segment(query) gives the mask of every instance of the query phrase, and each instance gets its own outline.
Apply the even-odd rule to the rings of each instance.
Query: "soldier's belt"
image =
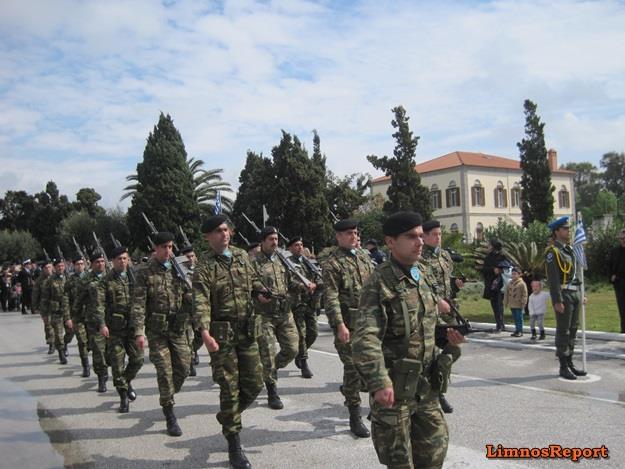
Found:
[[[576,285],[566,284],[568,285],[563,285],[561,286],[562,290],[574,291],[578,291],[579,287]]]

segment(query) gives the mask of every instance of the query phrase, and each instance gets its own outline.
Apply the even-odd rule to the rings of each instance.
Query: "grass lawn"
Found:
[[[586,306],[586,330],[620,332],[620,320],[614,291],[611,285],[604,284],[587,285],[586,292],[587,301]],[[459,295],[460,311],[469,321],[495,323],[489,301],[482,298],[482,283],[468,283]],[[555,313],[552,308],[549,308],[545,317],[545,327],[555,327]],[[510,309],[505,309],[504,314],[504,320],[506,324],[514,325]],[[529,325],[529,320],[525,316],[523,325]],[[581,310],[580,312],[580,330],[581,328]]]

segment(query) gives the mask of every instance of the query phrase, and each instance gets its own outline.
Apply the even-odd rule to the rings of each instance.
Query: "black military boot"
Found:
[[[192,363],[197,366],[197,364],[198,366],[200,361],[198,351],[194,352],[194,357],[193,355]]]
[[[189,376],[192,377],[198,376],[197,375],[197,373],[193,359],[190,364]]]
[[[301,369],[301,360],[299,356],[299,355],[295,357],[294,362],[295,366],[299,369]]]
[[[229,460],[231,466],[235,469],[251,469],[251,465],[249,461],[245,455],[241,447],[239,433],[235,434],[231,434],[226,436],[228,442],[228,446]]]
[[[120,398],[120,403],[119,412],[122,413],[128,413],[129,411],[129,402],[128,393],[127,391],[122,389],[118,389],[118,391]]]
[[[88,357],[81,357],[81,362],[83,370],[82,373],[82,377],[89,377],[90,375],[90,368],[89,361]]]
[[[136,391],[135,391],[130,382],[128,382],[128,389],[127,393],[128,395],[128,399],[131,401],[135,401],[137,397]]]
[[[69,344],[65,343],[64,344],[63,352],[66,357],[68,356],[68,345]]]
[[[545,330],[543,330],[545,329],[541,330],[539,336],[539,340],[545,340],[546,336],[545,334]]]
[[[440,392],[439,397],[439,401],[442,409],[444,413],[448,414],[453,413],[453,407],[447,400],[444,394]]]
[[[571,371],[568,366],[567,359],[567,357],[559,357],[560,366],[559,375],[560,376],[568,380],[576,380],[577,378]]]
[[[268,404],[271,409],[278,410],[282,409],[284,406],[279,396],[277,391],[277,387],[275,383],[266,383],[266,387],[268,396]]]
[[[98,375],[98,385],[97,392],[100,393],[104,393],[108,390],[107,389],[106,383],[108,379],[108,375]]]
[[[177,422],[177,419],[173,411],[173,404],[162,408],[164,414],[166,418],[167,432],[169,436],[178,437],[182,435],[182,431]]]
[[[300,362],[301,376],[304,378],[308,379],[312,378],[313,374],[308,365],[307,360],[308,359],[301,359]]]
[[[47,354],[50,355],[54,353],[54,345],[52,344],[48,344],[49,346]]]
[[[537,329],[533,328],[531,330],[531,336],[530,340],[535,341],[537,338],[536,330]]]
[[[67,359],[62,349],[60,349],[59,351],[58,349],[58,354],[60,362],[60,364],[64,365],[67,364]]]
[[[356,436],[360,438],[366,438],[370,436],[370,433],[362,421],[361,414],[361,410],[360,406],[350,406],[348,408],[350,416],[349,420],[350,426],[350,431]]]
[[[566,360],[568,367],[572,373],[576,376],[586,376],[587,372],[576,368],[573,363],[572,360],[572,356],[567,356]]]

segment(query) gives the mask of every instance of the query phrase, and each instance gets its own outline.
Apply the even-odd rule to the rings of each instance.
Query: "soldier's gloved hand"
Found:
[[[101,327],[100,330],[101,335],[108,338],[109,336],[109,330],[107,326],[105,325]]]
[[[440,312],[444,314],[448,314],[451,310],[450,306],[446,301],[441,299],[437,304],[439,311]]]
[[[447,331],[447,338],[450,344],[453,345],[458,345],[464,342],[465,340],[464,336],[458,331],[454,329],[449,328]]]
[[[374,397],[375,401],[384,407],[389,408],[394,405],[394,391],[392,387],[386,387],[388,388],[383,388],[375,392]]]
[[[565,310],[564,304],[562,303],[556,303],[553,305],[555,311],[560,314],[563,314]]]
[[[71,319],[65,322],[65,326],[69,329],[72,330],[73,328],[73,323]]]
[[[350,342],[350,332],[348,328],[346,327],[344,323],[340,323],[337,327],[337,334],[339,339],[342,343],[346,344]]]
[[[217,341],[211,336],[210,335],[209,331],[205,329],[203,329],[201,333],[202,339],[203,342],[209,352],[217,352],[219,349],[219,345]]]
[[[139,350],[143,350],[145,345],[145,336],[141,335],[137,335],[135,339],[136,345]]]

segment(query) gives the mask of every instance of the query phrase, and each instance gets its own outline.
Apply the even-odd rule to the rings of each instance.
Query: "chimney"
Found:
[[[552,172],[558,169],[557,160],[557,152],[555,149],[551,148],[552,149],[549,149],[547,153],[549,165],[549,166]]]

